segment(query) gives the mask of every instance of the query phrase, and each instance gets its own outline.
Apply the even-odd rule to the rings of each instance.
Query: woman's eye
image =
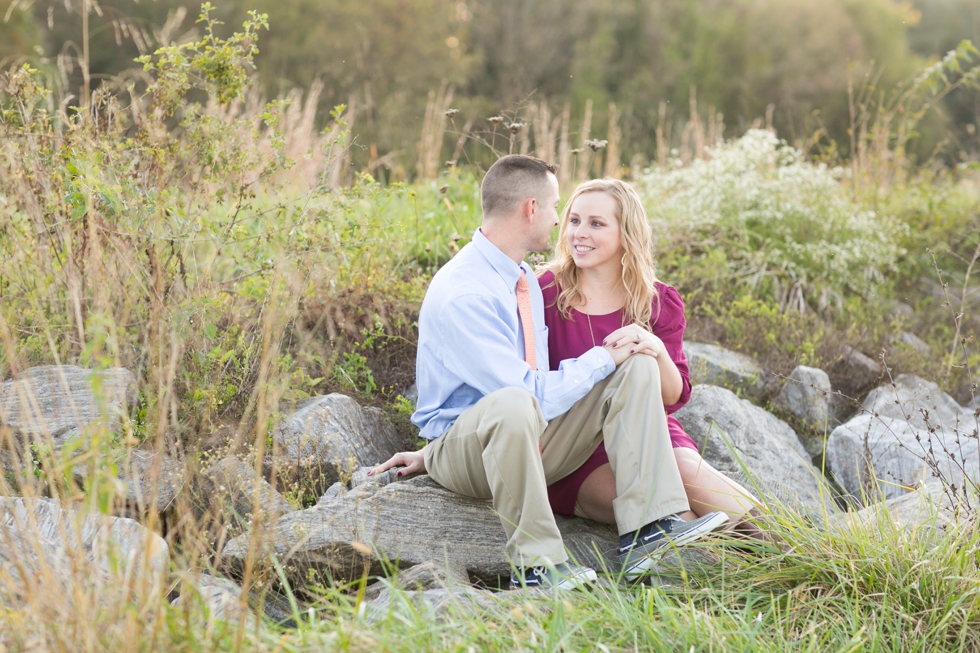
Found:
[[[602,225],[602,223],[598,221],[593,221],[592,224],[593,227],[601,227]]]

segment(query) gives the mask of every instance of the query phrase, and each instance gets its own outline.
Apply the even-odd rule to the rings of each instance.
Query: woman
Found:
[[[661,373],[661,388],[674,454],[688,495],[691,511],[680,516],[691,520],[713,511],[723,511],[738,531],[758,537],[758,529],[746,518],[757,502],[745,489],[710,466],[700,456],[696,445],[672,414],[688,401],[691,389],[687,361],[681,346],[686,323],[683,303],[677,291],[656,279],[651,248],[652,234],[640,199],[634,189],[620,180],[604,179],[585,182],[574,191],[563,213],[558,242],[552,260],[539,271],[539,282],[545,298],[551,369],[557,369],[562,360],[578,357],[593,346],[600,345],[611,333],[622,329],[619,344],[655,358]],[[614,525],[615,480],[604,448],[601,444],[588,461],[569,476],[548,487],[554,513],[566,516],[577,515]]]

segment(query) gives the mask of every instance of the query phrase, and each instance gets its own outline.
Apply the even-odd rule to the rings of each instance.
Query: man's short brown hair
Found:
[[[548,174],[555,174],[558,167],[540,159],[525,155],[508,155],[501,158],[492,165],[484,177],[481,188],[482,207],[484,216],[500,216],[512,213],[520,203],[529,198],[539,199]]]

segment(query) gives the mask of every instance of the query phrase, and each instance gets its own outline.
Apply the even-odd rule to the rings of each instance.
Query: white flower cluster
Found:
[[[710,149],[706,160],[699,159],[689,166],[647,170],[635,183],[644,201],[655,233],[661,238],[658,248],[685,247],[699,255],[722,253],[734,275],[753,285],[767,281],[781,303],[801,309],[808,303],[822,308],[851,294],[870,296],[894,267],[901,252],[896,240],[902,226],[855,203],[841,184],[847,170],[806,161],[800,151],[779,141],[774,134],[764,130],[751,130],[741,138]]]

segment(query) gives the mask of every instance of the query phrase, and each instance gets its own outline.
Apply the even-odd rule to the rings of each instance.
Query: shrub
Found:
[[[781,307],[804,311],[808,305],[822,310],[832,305],[840,307],[847,296],[872,297],[883,287],[887,273],[894,271],[901,252],[896,237],[903,227],[888,217],[866,210],[851,200],[839,182],[847,171],[805,161],[802,152],[785,144],[768,131],[752,130],[740,139],[709,149],[709,159],[695,160],[691,166],[648,170],[635,182],[644,200],[668,268],[692,263],[708,266],[706,278],[726,277],[776,300]]]

